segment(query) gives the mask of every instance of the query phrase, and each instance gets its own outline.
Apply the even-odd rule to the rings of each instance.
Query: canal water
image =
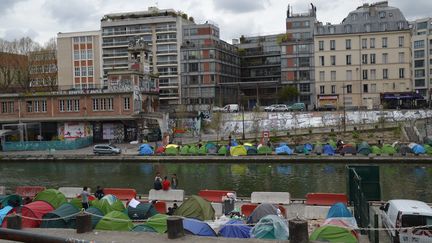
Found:
[[[103,163],[25,162],[0,163],[0,184],[11,190],[20,185],[38,185],[50,188],[56,188],[64,186],[74,186],[81,187],[85,185],[91,187],[94,191],[97,185],[104,187],[122,187],[135,188],[139,193],[146,194],[153,186],[154,177],[156,172],[160,172],[162,176],[170,177],[175,172],[179,180],[179,188],[184,189],[187,195],[195,194],[202,189],[216,189],[235,190],[239,196],[249,197],[252,191],[285,191],[290,192],[292,198],[304,198],[308,192],[323,192],[346,193],[347,173],[345,165],[341,164],[317,164],[313,163],[291,164],[255,164],[181,163],[145,163],[127,162]],[[389,164],[380,166],[380,174],[382,199],[387,200],[395,198],[407,198],[432,202],[432,166],[409,164]]]

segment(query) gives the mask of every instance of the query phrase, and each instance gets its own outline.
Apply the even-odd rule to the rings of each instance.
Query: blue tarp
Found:
[[[289,147],[287,145],[283,145],[281,146],[276,148],[275,151],[277,155],[285,154],[290,155],[294,154],[293,153],[293,150]]]
[[[195,219],[192,219],[187,218],[183,219],[183,228],[191,233],[195,235],[202,236],[217,236],[213,229],[209,226],[206,222]]]
[[[412,152],[415,154],[425,154],[426,152],[423,146],[422,146],[418,144],[414,145],[412,148]]]
[[[333,155],[335,154],[335,150],[334,149],[331,145],[327,144],[326,143],[323,147],[323,153],[327,155]]]
[[[332,205],[328,212],[326,219],[330,218],[345,217],[353,217],[352,213],[348,210],[347,206],[343,203],[337,203],[333,205]]]
[[[10,206],[6,206],[0,210],[0,225],[2,224],[3,220],[7,215],[7,214],[14,208]]]
[[[151,146],[147,144],[142,144],[139,148],[139,155],[153,155],[154,153],[154,152]]]
[[[224,225],[223,225],[221,229],[219,230],[219,234],[224,237],[231,238],[250,238],[250,231],[253,227],[244,224],[241,220],[231,220]]]
[[[312,144],[307,143],[307,144],[304,145],[304,149],[310,152],[314,149],[313,148]]]

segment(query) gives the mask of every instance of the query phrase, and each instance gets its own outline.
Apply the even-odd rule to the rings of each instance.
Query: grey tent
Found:
[[[407,145],[400,145],[399,149],[398,147],[397,149],[399,153],[403,156],[408,155],[406,154],[412,153],[412,152],[411,148]]]
[[[321,155],[323,152],[323,146],[321,144],[317,144],[314,146],[313,153],[314,153],[318,155]]]
[[[151,203],[140,203],[134,208],[129,206],[127,209],[127,213],[130,219],[135,220],[141,220],[149,218],[154,215],[159,214]]]
[[[65,203],[60,206],[60,207],[53,211],[44,215],[43,218],[40,228],[76,228],[76,215],[80,210],[72,204],[70,203]]]
[[[85,211],[92,215],[91,219],[92,223],[92,228],[94,229],[99,222],[104,216],[103,212],[97,208],[92,206]]]
[[[278,215],[277,212],[278,211],[277,207],[271,204],[265,203],[258,205],[254,210],[249,217],[247,222],[248,224],[252,224],[256,223],[262,218],[268,215]]]

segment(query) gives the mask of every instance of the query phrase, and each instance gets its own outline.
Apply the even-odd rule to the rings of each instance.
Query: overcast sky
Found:
[[[42,44],[60,32],[70,32],[100,29],[100,20],[104,14],[111,13],[146,10],[150,6],[157,6],[161,9],[170,8],[184,12],[195,18],[195,22],[200,23],[210,20],[218,24],[222,38],[230,43],[232,38],[238,38],[242,35],[248,36],[284,33],[287,4],[293,6],[294,13],[307,12],[311,1],[317,8],[318,21],[335,24],[339,23],[353,10],[364,3],[369,3],[378,1],[344,0],[316,0],[312,1],[292,0],[166,0],[62,0],[0,0],[0,37],[8,40],[28,36]],[[407,19],[412,20],[432,15],[432,0],[389,0],[390,5],[401,9]]]

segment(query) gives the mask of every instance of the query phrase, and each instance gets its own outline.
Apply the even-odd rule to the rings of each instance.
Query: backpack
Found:
[[[155,180],[154,185],[154,189],[157,190],[161,190],[162,188],[162,184],[160,180]]]

